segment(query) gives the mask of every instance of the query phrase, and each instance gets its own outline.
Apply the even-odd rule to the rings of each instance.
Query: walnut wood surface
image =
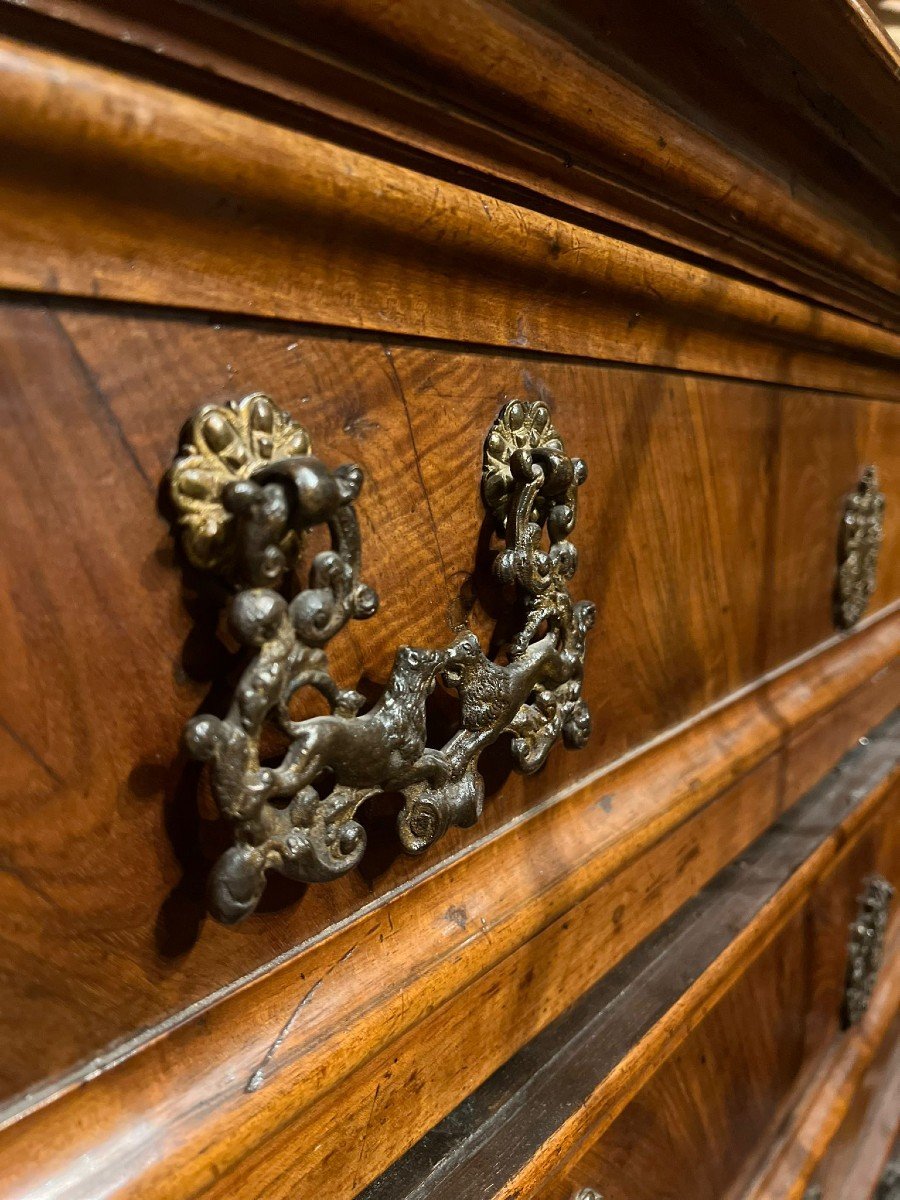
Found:
[[[721,1151],[691,1182],[698,1200],[750,1160],[762,1124],[832,1038],[840,924],[850,895],[839,861],[896,862],[897,739],[884,734],[830,782],[817,781],[900,697],[900,457],[898,249],[897,56],[858,20],[839,54],[832,38],[856,0],[821,0],[821,24],[804,40],[796,23],[815,14],[812,0],[684,4],[645,32],[653,6],[524,0],[378,5],[352,0],[134,4],[134,0],[0,0],[0,613],[5,633],[0,706],[5,836],[0,856],[0,1191],[27,1200],[352,1197],[632,951],[661,980],[671,943],[644,940],[811,787],[817,824],[789,817],[780,875],[728,876],[716,939],[694,934],[678,987],[625,1003],[610,1075],[579,1107],[512,1163],[522,1199],[605,1130],[597,1154],[640,1161],[640,1106],[675,1114],[669,1169],[698,1157],[703,1120]],[[487,762],[488,806],[478,828],[453,832],[419,861],[399,855],[390,797],[366,806],[371,848],[359,871],[326,888],[270,887],[262,913],[235,931],[204,919],[204,876],[227,835],[177,743],[186,716],[222,705],[235,655],[210,592],[181,574],[158,496],[181,422],[199,405],[263,388],[304,423],[325,460],[363,466],[364,576],[383,597],[378,618],[341,636],[332,657],[339,680],[370,692],[385,679],[397,644],[440,645],[466,622],[487,642],[499,613],[478,489],[483,435],[506,398],[544,398],[570,450],[590,463],[576,537],[582,561],[575,589],[599,607],[587,668],[596,734],[581,755],[557,752],[536,779],[512,776],[502,749]],[[879,464],[890,514],[869,620],[847,638],[832,633],[832,590],[841,502],[867,461]],[[747,1130],[734,1129],[740,1072],[695,1116],[704,1081],[693,1051],[703,1040],[734,1069],[755,1054]],[[734,1039],[769,1014],[779,1038],[748,1048]],[[505,1185],[488,1159],[463,1187]],[[641,1039],[627,1023],[657,1004]],[[452,707],[437,694],[433,719],[443,723]],[[814,933],[805,958],[798,922]]]
[[[812,1182],[822,1187],[823,1200],[870,1200],[891,1150],[900,1117],[900,1023],[893,1008],[877,998],[874,1015],[852,1037],[837,1038],[782,1121],[777,1138],[759,1175],[741,1195],[742,1200],[802,1200]]]
[[[513,930],[488,923],[495,906],[467,880],[466,909],[422,892],[378,922],[373,913],[355,931],[349,946],[336,934],[323,949],[322,966],[290,963],[145,1047],[142,1051],[13,1127],[0,1140],[0,1168],[21,1196],[90,1185],[111,1195],[164,1198],[176,1194],[295,1196],[298,1178],[308,1193],[350,1197],[441,1115],[449,1095],[461,1099],[530,1035],[558,1013],[628,948],[634,914],[644,914],[651,928],[663,914],[655,907],[669,891],[637,858],[633,874],[621,874],[603,893],[553,923],[467,987],[447,1006],[435,1008],[435,993],[451,975],[478,968],[479,952],[510,948],[508,935],[530,918],[529,907],[510,895]],[[666,1016],[639,1047],[625,1029],[623,1048],[635,1046],[626,1068],[613,1074],[603,1103],[621,1107],[689,1030],[697,1015],[773,934],[832,861],[897,796],[897,738],[877,737],[826,784],[793,851],[790,880],[767,907],[765,920],[734,939],[692,999],[669,1010],[670,998],[651,987],[636,993]],[[366,961],[374,956],[383,975],[410,934],[417,943],[429,936],[430,919],[461,935],[445,963],[392,989],[390,1002],[373,994]],[[679,852],[671,842],[658,858],[679,876],[692,863],[687,895],[704,879],[703,852],[726,834],[699,828]],[[591,831],[583,824],[566,838],[559,827],[536,830],[536,847],[578,845],[591,861]],[[335,1006],[356,990],[371,1023],[343,1024]],[[746,814],[758,820],[762,797],[742,789],[733,792],[735,824],[743,826],[736,797],[747,797]],[[329,1078],[356,1054],[361,1068],[329,1091]],[[570,868],[565,878],[570,891],[585,887],[585,871]],[[514,889],[515,880],[487,870],[500,895]],[[655,781],[644,765],[633,785],[652,792]],[[392,1044],[382,1045],[385,1029],[404,1028],[408,1031]],[[534,877],[535,854],[525,844],[522,867]],[[459,898],[459,866],[451,869],[449,897]],[[315,1014],[323,1001],[328,1009],[325,1039]],[[723,891],[721,902],[741,903],[742,889]],[[610,943],[608,921],[622,929],[622,941]],[[740,921],[720,929],[727,942],[741,927]],[[777,890],[779,879],[767,871],[760,882]],[[29,1145],[41,1145],[38,1162],[22,1151]],[[507,846],[497,861],[511,862]],[[270,1046],[260,1036],[268,1023]],[[535,898],[545,915],[548,901]]]
[[[823,1200],[853,1200],[854,1193],[867,1200],[884,1200],[878,1196],[878,1184],[888,1164],[900,1161],[900,1020],[895,1020],[891,1034],[877,1050],[873,1063],[861,1082],[847,1115],[828,1147],[823,1161],[816,1171],[815,1178],[823,1190]]]
[[[587,1185],[617,1200],[654,1200],[667,1195],[721,1200],[758,1144],[776,1129],[780,1110],[789,1111],[795,1086],[837,1036],[846,956],[847,927],[855,911],[861,878],[876,865],[894,879],[900,867],[896,835],[897,787],[847,839],[824,813],[850,783],[850,774],[817,787],[693,901],[564,1016],[513,1059],[368,1191],[364,1200],[472,1200],[492,1197],[566,1200]],[[884,969],[881,994],[850,1045],[864,1043],[863,1064],[873,1053],[897,1009],[900,958]],[[814,879],[805,856],[827,828],[837,853]]]
[[[1,1075],[7,1096],[41,1085],[308,939],[619,757],[829,637],[838,512],[862,462],[875,453],[890,490],[897,487],[898,407],[679,376],[457,353],[154,315],[126,316],[77,307],[6,304],[0,315],[5,491],[7,669],[0,683],[9,765],[5,777],[11,836],[3,885],[9,924],[4,987],[11,1034],[25,1014],[27,1035],[5,1038]],[[367,475],[362,501],[365,576],[383,596],[382,612],[362,630],[348,631],[334,647],[335,668],[346,682],[385,679],[397,644],[441,645],[465,618],[487,636],[493,603],[477,549],[484,536],[479,484],[482,438],[505,395],[542,395],[553,406],[567,442],[592,464],[582,497],[579,588],[599,606],[587,677],[598,733],[579,757],[558,753],[535,781],[509,775],[498,757],[485,821],[476,831],[455,832],[420,861],[399,856],[388,808],[369,814],[373,848],[361,871],[327,888],[273,890],[268,913],[235,934],[203,921],[203,881],[223,831],[197,809],[196,776],[177,755],[180,727],[228,672],[229,652],[212,623],[211,597],[185,598],[166,523],[154,511],[156,490],[184,417],[202,402],[241,394],[262,385],[303,420],[328,461],[359,460]],[[895,618],[874,637],[875,660],[891,665],[849,727],[843,715],[811,762],[818,773],[896,701]],[[898,595],[897,527],[890,524],[874,612]],[[823,684],[814,704],[823,712],[866,677],[846,675]],[[807,443],[819,426],[833,436],[834,456],[807,463]],[[807,728],[812,711],[789,725]]]
[[[805,940],[811,924],[815,932],[816,913],[801,910],[712,1011],[603,1136],[566,1175],[565,1185],[537,1192],[551,1200],[567,1200],[576,1186],[591,1180],[600,1182],[608,1200],[654,1200],[667,1194],[684,1196],[684,1200],[716,1200],[741,1193],[730,1188],[740,1169],[772,1127],[772,1117],[793,1103],[791,1088],[818,1047],[809,1047],[808,1023],[822,1022],[835,1000],[846,926],[836,923],[830,932],[837,938],[824,970]],[[839,897],[841,915],[851,914],[859,884],[858,867],[866,862],[850,858],[843,877],[830,874],[822,885],[830,890],[829,906]],[[897,1005],[899,989],[896,953],[885,974],[886,997],[873,1009],[876,1037]],[[834,1193],[841,1200],[851,1200],[852,1191]],[[832,985],[821,995],[822,975]],[[824,1000],[830,1008],[819,1012],[815,1004]]]
[[[594,990],[518,1055],[369,1190],[365,1200],[525,1198],[565,1200],[587,1185],[616,1200],[659,1200],[663,1195],[720,1200],[790,1101],[794,1086],[837,1035],[848,926],[856,908],[860,880],[875,864],[892,878],[900,868],[895,834],[897,791],[847,841],[824,813],[851,781],[846,774],[835,791],[834,781],[821,785]],[[862,1060],[870,1056],[895,1012],[900,978],[897,956],[885,972],[881,996],[856,1038],[873,1039]],[[804,838],[820,838],[827,827],[841,850],[811,878],[809,860],[798,871]]]
[[[896,315],[896,244],[883,216],[897,203],[889,182],[897,179],[897,58],[850,0],[795,0],[775,5],[679,5],[677,11],[651,4],[561,5],[531,2],[505,6],[480,0],[447,7],[428,0],[383,7],[346,0],[281,3],[156,4],[151,12],[130,0],[108,0],[101,4],[32,0],[27,11],[4,4],[0,19],[9,32],[79,53],[349,144],[368,146],[377,156],[408,161],[435,178],[463,178],[483,194],[519,193],[529,206],[564,205],[576,225],[602,221],[729,264],[854,312]]]
[[[534,211],[204,100],[0,37],[0,108],[4,169],[0,189],[0,287],[243,313],[698,371],[891,398],[895,395],[900,335],[625,240]]]

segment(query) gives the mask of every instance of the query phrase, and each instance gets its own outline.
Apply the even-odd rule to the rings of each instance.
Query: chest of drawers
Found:
[[[897,831],[900,548],[899,56],[873,15],[847,0],[682,5],[492,2],[161,3],[0,1],[0,303],[2,706],[0,1195],[30,1200],[240,1198],[712,1200],[869,1197],[887,1166],[899,1116],[892,1061],[898,980],[890,891],[900,877]],[[498,523],[491,471],[520,499],[536,461],[543,483],[515,526]],[[337,549],[304,593],[327,515]],[[352,620],[326,640],[336,595]],[[266,771],[291,769],[280,793]]]

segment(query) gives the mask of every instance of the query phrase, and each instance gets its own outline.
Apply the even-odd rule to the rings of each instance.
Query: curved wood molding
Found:
[[[364,1137],[376,1101],[384,1128],[402,1126],[409,1145],[576,998],[749,844],[793,801],[792,764],[808,733],[825,723],[828,751],[817,753],[818,772],[892,709],[900,670],[900,613],[895,611],[733,698],[584,783],[360,913],[288,958],[120,1050],[9,1117],[0,1141],[0,1174],[23,1199],[79,1188],[80,1173],[90,1168],[92,1190],[132,1200],[196,1195],[283,1131],[294,1147],[294,1166],[311,1185],[339,1168],[348,1195],[384,1169],[398,1149],[369,1134],[361,1165],[348,1150]],[[315,1161],[300,1162],[295,1123],[300,1121]],[[442,1055],[423,1057],[423,1048],[437,1039]],[[198,1151],[216,1145],[215,1164]],[[417,1098],[414,1113],[407,1102],[411,1086]],[[333,1119],[336,1104],[344,1115],[339,1128]],[[480,1055],[465,1052],[476,1039]]]
[[[418,159],[424,173],[453,178],[468,171],[474,191],[519,190],[523,203],[567,205],[575,225],[598,218],[707,256],[859,315],[899,317],[896,254],[879,233],[880,216],[891,207],[890,179],[897,183],[890,114],[896,111],[897,77],[882,47],[849,0],[829,0],[827,15],[815,1],[703,10],[699,23],[684,6],[671,18],[687,52],[708,62],[731,57],[715,79],[705,71],[703,99],[711,113],[744,110],[756,89],[755,144],[736,149],[734,136],[718,137],[706,126],[707,110],[679,111],[651,95],[642,76],[628,77],[628,62],[609,65],[596,56],[643,33],[647,18],[636,5],[604,14],[603,37],[591,44],[590,19],[582,28],[586,47],[580,50],[572,6],[521,2],[513,7],[479,0],[447,7],[430,0],[384,8],[352,0],[321,0],[300,6],[277,3],[215,6],[162,3],[137,20],[130,0],[67,5],[62,15],[54,0],[33,0],[27,14],[8,2],[0,5],[0,26],[65,46],[156,79],[175,78],[180,88],[213,90],[234,107],[269,113],[275,122],[328,125],[327,136],[371,143],[383,157]],[[795,155],[768,145],[790,127],[787,137],[806,165],[830,178],[833,197],[794,187]],[[742,54],[754,64],[751,84],[737,76]],[[766,120],[772,90],[778,92],[778,121]],[[37,16],[64,17],[66,25]]]
[[[894,397],[900,336],[790,298],[424,175],[173,91],[0,39],[0,122],[4,131],[4,170],[0,188],[0,287],[226,311],[648,365]]]

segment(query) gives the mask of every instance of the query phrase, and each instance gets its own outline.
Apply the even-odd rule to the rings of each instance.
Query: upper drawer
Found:
[[[450,1069],[458,1015],[479,987],[479,1020],[502,1029],[493,1065],[546,1023],[745,845],[892,706],[898,690],[897,422],[896,237],[883,218],[897,166],[873,140],[823,132],[815,97],[797,102],[794,71],[769,55],[793,98],[781,107],[746,78],[737,87],[715,48],[767,42],[775,14],[700,17],[714,37],[692,47],[715,97],[732,96],[731,134],[717,138],[688,95],[674,111],[665,98],[693,58],[653,82],[599,61],[578,11],[462,0],[450,18],[426,0],[386,8],[345,0],[248,6],[163,0],[137,25],[132,1],[0,3],[0,396],[5,440],[0,595],[7,633],[0,683],[6,824],[0,880],[5,936],[0,1087],[4,1118],[56,1100],[13,1128],[14,1153],[51,1116],[61,1163],[115,1144],[166,1195],[179,1154],[182,1191],[211,1185],[200,1141],[233,1165],[282,1121],[351,1098],[363,1125],[341,1122],[343,1145],[374,1118],[382,1066],[432,1016]],[[206,919],[206,876],[231,835],[215,818],[207,778],[178,748],[186,718],[227,707],[239,655],[220,613],[224,593],[184,571],[158,503],[181,423],[202,404],[264,391],[306,427],[322,460],[360,464],[363,579],[381,595],[380,614],[345,630],[329,650],[335,680],[357,698],[381,692],[398,646],[441,647],[468,626],[486,648],[510,613],[490,575],[491,537],[480,493],[484,435],[512,396],[546,403],[569,451],[589,464],[574,539],[581,559],[571,592],[596,607],[584,686],[595,733],[578,756],[556,747],[540,775],[518,776],[504,741],[482,760],[488,803],[477,829],[453,829],[417,862],[399,854],[396,793],[369,798],[361,809],[370,847],[357,868],[323,888],[271,880],[258,915],[231,932]],[[833,636],[833,587],[843,502],[867,462],[879,467],[890,515],[869,625],[845,641]],[[484,1077],[486,1054],[446,1085],[434,1072],[416,1113],[381,1146],[380,1168]],[[897,82],[886,70],[872,96],[827,80],[845,114],[866,121]],[[435,742],[460,718],[452,688],[432,694],[427,722]],[[522,966],[545,931],[562,948],[556,981]],[[577,945],[573,911],[587,926],[598,893],[605,920]],[[123,1089],[96,1122],[82,1118],[106,1086]],[[466,29],[458,65],[446,57],[455,29]],[[616,20],[625,42],[642,23],[635,14]],[[115,1148],[104,1168],[125,1188]],[[74,1129],[95,1141],[82,1155]]]
[[[832,635],[835,548],[843,500],[866,460],[879,463],[890,510],[899,502],[900,407],[884,403],[673,374],[253,327],[211,319],[101,312],[82,306],[7,302],[0,310],[0,381],[6,438],[0,601],[6,613],[7,663],[0,685],[6,731],[5,801],[10,818],[3,906],[14,931],[3,1010],[12,1023],[0,1074],[8,1095],[32,1086],[243,975],[491,831]],[[178,752],[181,726],[198,709],[220,711],[234,647],[222,640],[211,598],[186,591],[156,496],[183,420],[201,404],[239,396],[263,388],[308,428],[315,451],[330,464],[357,461],[367,477],[358,505],[363,537],[363,577],[381,595],[381,611],[335,638],[329,657],[342,687],[386,680],[397,645],[443,646],[466,621],[487,643],[503,607],[490,579],[480,482],[483,439],[503,402],[514,396],[545,399],[569,450],[589,464],[574,535],[581,561],[571,591],[595,603],[599,620],[588,641],[585,694],[594,716],[594,736],[578,755],[557,748],[536,778],[512,774],[503,751],[485,765],[488,795],[484,817],[475,831],[452,830],[419,861],[400,856],[390,803],[364,812],[371,845],[358,870],[324,888],[272,884],[259,918],[231,933],[203,920],[205,874],[222,844],[222,830],[196,807],[197,774]],[[900,592],[897,522],[888,521],[873,613]]]

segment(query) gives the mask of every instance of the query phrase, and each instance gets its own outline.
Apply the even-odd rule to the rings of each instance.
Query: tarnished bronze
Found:
[[[874,875],[865,880],[865,891],[860,900],[860,908],[850,930],[843,1010],[844,1025],[848,1027],[858,1023],[867,1010],[881,964],[890,903],[894,893],[893,887],[881,875]]]
[[[885,497],[879,488],[876,468],[871,464],[865,468],[856,489],[846,498],[839,536],[835,613],[836,622],[840,628],[849,629],[860,620],[875,589],[878,555],[883,536]]]
[[[872,1200],[900,1200],[900,1160],[895,1160],[888,1163],[882,1174]]]
[[[354,868],[365,850],[365,832],[354,816],[361,802],[377,792],[401,792],[405,802],[397,820],[401,842],[409,852],[422,852],[451,825],[471,825],[481,813],[485,787],[476,765],[480,752],[505,732],[511,733],[514,765],[525,773],[539,769],[559,735],[569,747],[582,747],[590,734],[590,715],[581,694],[586,635],[594,620],[593,604],[572,602],[567,586],[577,566],[577,551],[567,539],[575,523],[578,486],[587,478],[584,462],[567,457],[544,404],[513,401],[504,408],[486,439],[483,484],[485,500],[506,542],[494,565],[499,580],[515,589],[524,603],[525,619],[499,662],[487,657],[473,633],[464,631],[445,649],[400,647],[383,694],[365,714],[360,693],[340,689],[330,675],[323,647],[348,621],[372,616],[378,599],[359,579],[360,537],[353,505],[363,478],[355,465],[330,469],[310,454],[308,434],[260,393],[228,406],[204,408],[193,418],[169,478],[186,553],[195,565],[224,574],[236,587],[229,619],[239,641],[254,652],[224,717],[202,715],[189,722],[184,736],[191,755],[211,764],[212,789],[220,810],[234,824],[235,840],[212,870],[209,908],[226,924],[240,920],[256,908],[270,868],[298,881],[328,881]],[[439,681],[459,697],[459,728],[440,749],[427,747],[425,700]],[[309,586],[289,600],[277,590],[301,549],[306,529],[327,523],[333,546],[313,559]],[[307,686],[319,690],[332,712],[296,722],[288,711],[293,697]],[[260,763],[260,738],[268,722],[289,739],[289,747],[277,767]]]

